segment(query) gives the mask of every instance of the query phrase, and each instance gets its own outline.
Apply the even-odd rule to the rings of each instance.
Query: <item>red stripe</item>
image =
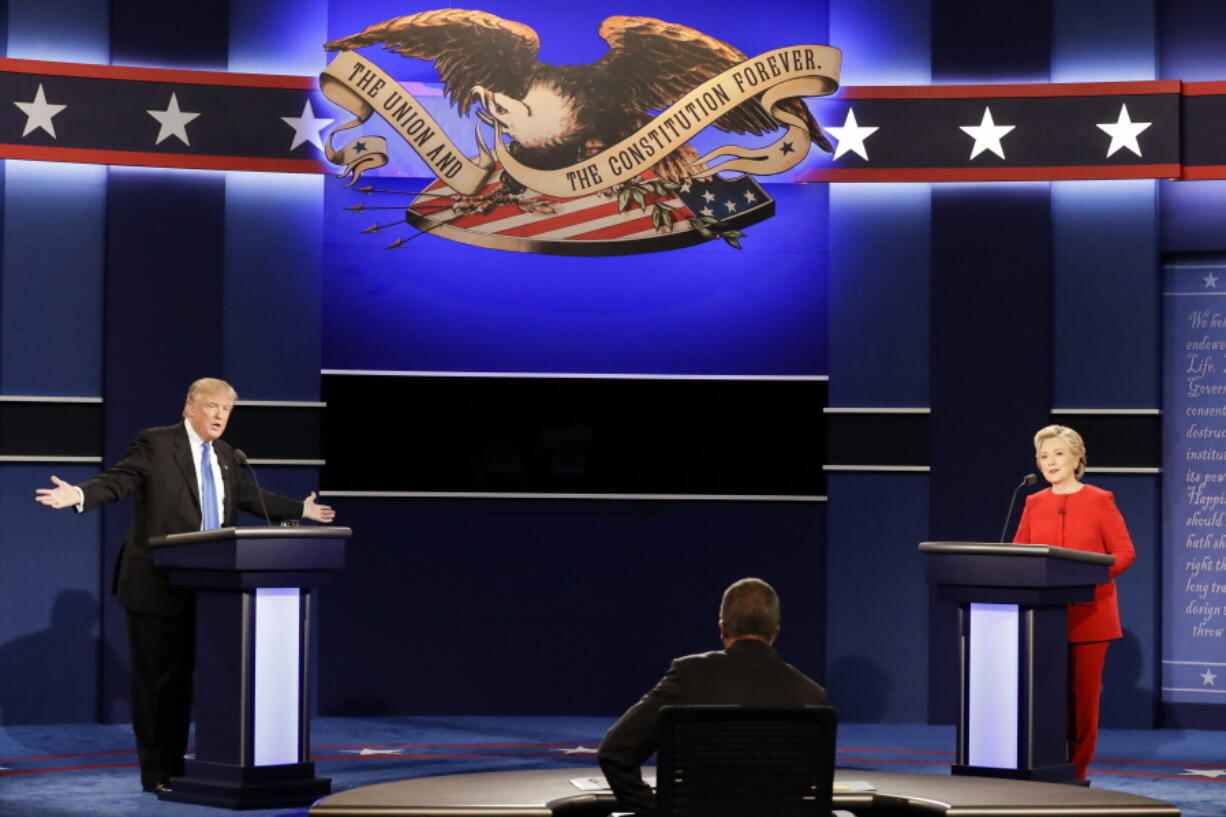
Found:
[[[391,743],[383,744],[367,744],[348,744],[322,745],[311,747],[315,749],[360,748],[441,748],[445,747],[456,748],[478,748],[482,747],[501,748],[513,748],[517,747],[536,748],[554,747],[565,748],[574,748],[576,744],[570,743],[456,743],[434,744]]]
[[[14,73],[183,84],[212,85],[243,87],[256,87],[301,90],[315,90],[317,81],[315,77],[237,73],[218,71],[192,70],[85,64],[10,58],[0,58],[0,71]]]
[[[1194,166],[1183,166],[1182,178],[1186,180],[1196,180],[1219,179],[1226,178],[1226,165],[1198,165]]]
[[[462,758],[501,757],[514,758],[537,757],[547,757],[563,759],[569,757],[578,757],[595,761],[595,754],[567,755],[555,752],[539,753],[501,753],[492,752],[488,753],[429,753],[407,754],[379,754],[367,755],[353,754],[331,755],[311,755],[311,761],[328,760],[419,759]]]
[[[1173,163],[1167,164],[1103,166],[1064,166],[999,168],[922,168],[866,169],[837,168],[808,170],[800,179],[805,182],[874,182],[907,181],[916,182],[1084,180],[1147,178],[1180,178],[1181,165]],[[1184,168],[1184,178],[1191,178]]]
[[[1215,95],[1226,94],[1226,81],[1208,81],[1204,82],[1187,82],[1183,83],[1183,95],[1188,96]]]
[[[313,159],[288,159],[218,156],[130,151],[85,149],[7,144],[0,144],[0,159],[14,159],[136,166],[215,170],[236,170],[295,173],[325,173],[330,172],[321,161]]]
[[[81,757],[87,757],[124,754],[128,755],[135,754],[136,750],[110,750],[106,751],[102,751],[79,753],[72,753],[48,755],[22,756],[5,758],[0,758],[0,762],[23,762],[43,760],[72,758]]]
[[[621,238],[653,227],[650,216],[645,216],[579,235],[572,236],[570,240],[597,240]]]
[[[1182,82],[1176,80],[1127,82],[971,85],[881,86],[859,86],[843,88],[836,98],[859,99],[908,99],[1025,98],[1159,94],[1179,94]]]
[[[448,221],[448,225],[466,228],[484,226],[491,222],[513,217],[523,213],[516,204],[505,204],[497,207],[486,213],[475,213],[456,217]]]
[[[122,764],[107,764],[74,766],[51,768],[28,769],[0,771],[0,776],[8,776],[24,774],[37,774],[53,772],[59,772],[89,770],[131,768],[138,767],[140,763],[126,763]]]
[[[498,231],[500,235],[523,237],[533,236],[615,214],[619,211],[615,200],[580,210],[549,217],[538,222],[534,222]]]

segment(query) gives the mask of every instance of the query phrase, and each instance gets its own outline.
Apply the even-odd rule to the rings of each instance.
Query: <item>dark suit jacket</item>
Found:
[[[598,751],[598,759],[606,778],[621,805],[640,814],[654,813],[654,794],[642,779],[640,766],[656,751],[659,710],[664,705],[731,704],[753,707],[784,708],[827,704],[828,696],[823,688],[780,658],[772,646],[760,641],[748,639],[735,642],[727,649],[678,658],[658,684],[624,714],[605,736]]]
[[[156,615],[177,615],[185,611],[191,592],[168,585],[163,571],[153,566],[149,539],[156,536],[200,530],[202,521],[200,500],[192,451],[184,424],[169,426],[152,428],[139,433],[126,454],[115,466],[81,484],[85,511],[135,493],[134,507],[118,562],[114,589],[124,608]],[[237,508],[262,515],[257,487],[241,472],[230,444],[218,439],[213,445],[222,473],[225,494],[222,526],[236,525]],[[271,518],[285,519],[301,517],[302,502],[268,492],[262,492]]]

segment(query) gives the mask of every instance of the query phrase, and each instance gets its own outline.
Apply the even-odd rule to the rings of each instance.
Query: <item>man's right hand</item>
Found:
[[[60,479],[52,474],[50,478],[56,487],[39,489],[36,490],[36,501],[55,509],[59,509],[76,506],[80,501],[80,495],[77,488],[73,485]]]

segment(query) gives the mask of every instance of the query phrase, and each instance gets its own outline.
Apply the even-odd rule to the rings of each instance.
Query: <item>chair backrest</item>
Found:
[[[759,709],[734,706],[664,706],[660,713],[657,779],[657,812],[664,817],[829,817],[831,809],[837,716],[831,707],[809,707],[798,709]]]

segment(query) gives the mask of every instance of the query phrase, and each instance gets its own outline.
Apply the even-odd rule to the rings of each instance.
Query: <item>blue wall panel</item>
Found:
[[[110,56],[109,40],[111,0],[39,0],[39,2],[10,2],[5,4],[7,12],[7,48],[4,56],[12,58],[48,60],[83,63],[106,64]]]
[[[927,716],[926,676],[928,630],[926,616],[928,592],[918,543],[927,538],[929,492],[927,474],[833,474],[828,475],[828,515],[827,658],[829,692],[843,722],[923,722]]]
[[[1152,80],[1156,78],[1157,62],[1157,42],[1155,0],[1052,0],[1051,82],[1098,82]]]
[[[1111,644],[1104,672],[1101,723],[1105,727],[1132,728],[1152,728],[1156,726],[1159,701],[1159,664],[1158,643],[1161,612],[1159,602],[1161,566],[1161,521],[1160,480],[1157,476],[1089,474],[1086,481],[1113,492],[1137,551],[1136,563],[1116,579],[1124,638]]]
[[[1226,4],[1209,0],[1162,0],[1158,4],[1158,30],[1160,47],[1159,78],[1187,81],[1220,81],[1226,78],[1226,51],[1221,47],[1226,38]]]
[[[105,401],[103,457],[108,466],[124,455],[135,434],[145,427],[179,422],[188,384],[200,376],[217,376],[222,370],[224,209],[225,197],[224,175],[212,172],[111,169],[108,183],[105,312],[107,331],[103,396]],[[131,511],[131,500],[103,508],[103,559],[108,571],[116,558]],[[125,674],[121,668],[104,672],[105,720],[127,721]],[[119,606],[110,603],[103,607],[104,638],[117,654],[126,656],[126,635]]]
[[[99,612],[102,595],[98,541],[100,524],[98,517],[81,517],[69,510],[54,511],[32,501],[35,487],[50,486],[50,473],[75,483],[93,472],[88,466],[56,464],[1,464],[0,469],[0,619],[0,725],[93,722],[98,715],[98,658],[111,655],[99,649]]]
[[[4,176],[3,251],[0,285],[0,393],[14,395],[97,396],[102,392],[102,303],[106,169],[102,166],[6,161]]]
[[[829,43],[844,51],[841,81],[842,85],[927,85],[931,78],[930,37],[932,6],[930,0],[830,0]]]
[[[282,400],[318,400],[321,345],[321,272],[323,176],[248,173],[228,173],[225,177],[225,223],[223,365],[224,376],[233,383],[243,399]]]
[[[198,10],[188,11],[186,7],[160,0],[111,0],[111,59],[113,64],[150,67],[165,67],[195,70],[226,70],[228,58],[229,17],[230,0],[217,0],[203,4]]]
[[[831,184],[830,189],[830,301],[829,324],[830,370],[830,405],[870,407],[929,405],[929,242],[931,187],[927,184]]]
[[[1014,83],[1045,82],[1049,80],[1051,48],[1052,0],[998,0],[988,3],[959,0],[932,0],[932,81],[937,84]]]
[[[1156,183],[1146,180],[1052,183],[1052,256],[1053,408],[1154,408],[1160,405],[1159,320],[1159,293]],[[1111,359],[1129,362],[1126,366],[1111,365]]]
[[[241,0],[230,4],[229,70],[234,72],[303,75],[308,76],[321,71],[327,61],[322,45],[327,39],[328,0],[295,0],[291,9],[284,0]]]
[[[940,541],[992,541],[998,537],[1008,494],[1032,465],[1031,434],[1049,419],[1051,378],[1051,217],[1048,184],[934,185],[932,228],[932,318],[931,538]],[[934,601],[930,608],[930,716],[935,723],[956,721],[956,643],[948,636],[953,630],[953,606]]]

